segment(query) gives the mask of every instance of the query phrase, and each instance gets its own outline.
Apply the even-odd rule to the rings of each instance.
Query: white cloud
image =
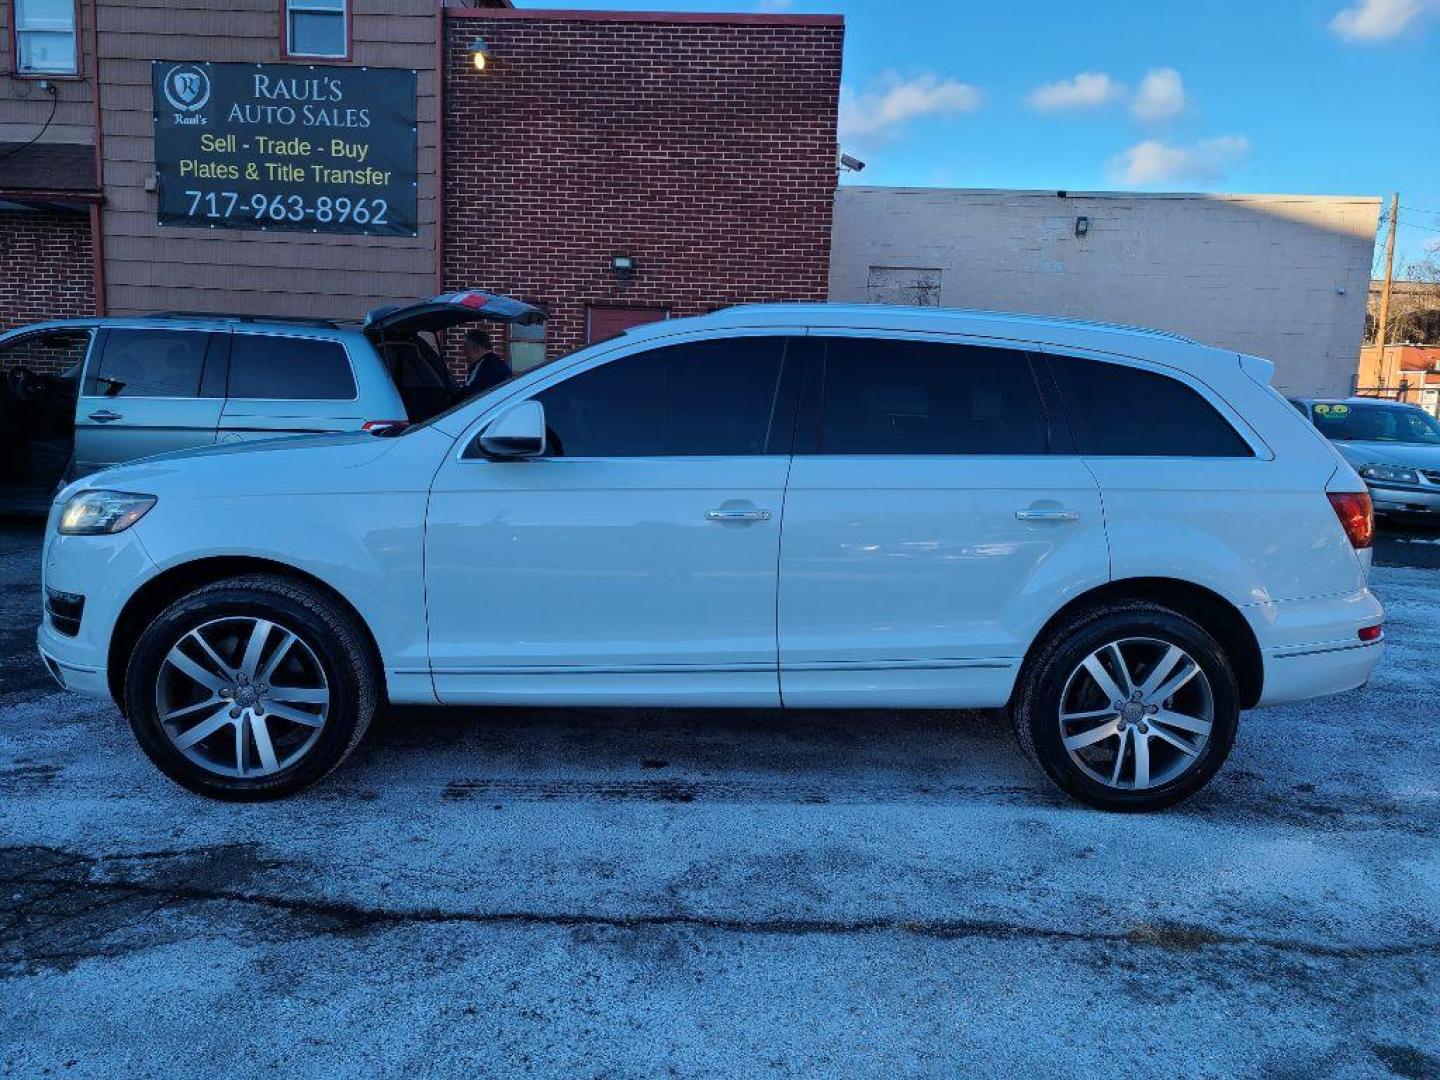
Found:
[[[1397,36],[1419,15],[1425,6],[1422,0],[1359,0],[1359,2],[1338,12],[1329,24],[1331,31],[1347,41],[1370,42],[1386,40]]]
[[[1183,81],[1179,72],[1172,68],[1157,68],[1147,71],[1140,84],[1131,103],[1131,112],[1137,118],[1146,121],[1157,121],[1175,116],[1185,108],[1186,96]]]
[[[1108,166],[1112,177],[1127,186],[1142,186],[1179,181],[1212,181],[1223,176],[1228,167],[1243,159],[1249,149],[1249,140],[1239,136],[1222,136],[1201,141],[1191,146],[1177,146],[1154,140],[1139,143],[1113,158]]]
[[[1440,253],[1440,238],[1439,238],[1428,241],[1425,245],[1425,249],[1427,253],[1435,254]]]
[[[1026,102],[1032,108],[1043,112],[1101,107],[1123,97],[1126,88],[1105,72],[1082,72],[1072,78],[1038,86],[1027,96]]]
[[[840,137],[873,142],[893,136],[908,122],[922,116],[964,113],[979,109],[982,95],[976,86],[928,73],[904,81],[893,73],[883,77],[861,92],[842,88],[839,113]]]

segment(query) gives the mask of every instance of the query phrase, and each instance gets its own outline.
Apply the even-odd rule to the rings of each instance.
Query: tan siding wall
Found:
[[[0,69],[5,73],[0,79],[0,142],[24,142],[34,137],[44,124],[51,107],[51,98],[37,87],[37,79],[15,77],[12,72],[17,59],[13,53],[11,23],[13,4],[8,0],[0,1]],[[53,80],[58,89],[54,118],[44,136],[44,142],[89,144],[93,142],[93,99],[90,77],[90,41],[88,31],[94,9],[88,1],[80,5],[81,20],[79,45],[81,78],[57,78]]]
[[[1212,345],[1265,357],[1278,365],[1274,385],[1290,394],[1347,394],[1360,346],[1380,200],[1372,197],[1078,193],[1060,199],[1054,192],[890,188],[846,185],[837,192],[829,292],[831,301],[864,302],[872,299],[871,268],[927,268],[941,270],[939,305],[1102,320],[1170,330]],[[1088,235],[1077,238],[1074,224],[1080,215],[1089,218]]]
[[[154,171],[150,60],[280,62],[279,0],[99,0],[99,21],[106,202],[103,217],[108,302],[113,313],[168,309],[229,311],[258,314],[356,317],[373,307],[435,292],[435,6],[433,0],[352,0],[354,64],[419,70],[419,237],[326,236],[162,227],[156,223],[156,196],[143,187]]]

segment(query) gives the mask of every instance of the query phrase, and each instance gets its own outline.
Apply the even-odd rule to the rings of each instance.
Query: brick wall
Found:
[[[88,214],[51,211],[0,210],[0,331],[42,320],[94,314],[93,273],[90,222]]]
[[[837,155],[836,119],[844,26],[837,17],[686,16],[640,13],[579,15],[521,11],[448,16],[445,103],[445,274],[447,287],[478,286],[548,305],[547,350],[553,356],[585,343],[587,305],[659,306],[680,317],[740,302],[825,299]],[[469,47],[478,36],[488,44],[493,61],[485,73],[474,72]],[[612,255],[633,256],[639,272],[624,277],[609,267]]]

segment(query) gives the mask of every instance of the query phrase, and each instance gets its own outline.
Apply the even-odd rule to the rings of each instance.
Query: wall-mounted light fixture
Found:
[[[473,66],[477,72],[484,72],[489,65],[491,58],[490,49],[483,39],[477,37],[470,45],[469,50],[471,54]]]
[[[1075,227],[1075,236],[1083,238],[1088,234],[1090,227],[1090,219],[1085,216],[1080,216],[1076,218]]]
[[[621,275],[632,275],[637,271],[638,267],[636,261],[633,256],[625,255],[614,255],[611,259],[611,268]]]

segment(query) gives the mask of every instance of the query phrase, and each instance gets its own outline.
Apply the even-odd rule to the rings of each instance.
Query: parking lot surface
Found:
[[[34,658],[39,532],[0,523],[0,1076],[214,1076],[278,1069],[309,1075],[768,1075],[1440,1077],[1440,536],[1410,529],[1383,539],[1373,584],[1388,608],[1389,652],[1370,687],[1338,698],[1247,714],[1230,763],[1206,792],[1176,810],[1145,817],[1104,815],[1065,800],[1023,762],[995,715],[553,710],[409,711],[385,718],[359,752],[322,786],[281,804],[238,806],[204,801],[168,783],[141,756],[115,707],[58,692]]]

